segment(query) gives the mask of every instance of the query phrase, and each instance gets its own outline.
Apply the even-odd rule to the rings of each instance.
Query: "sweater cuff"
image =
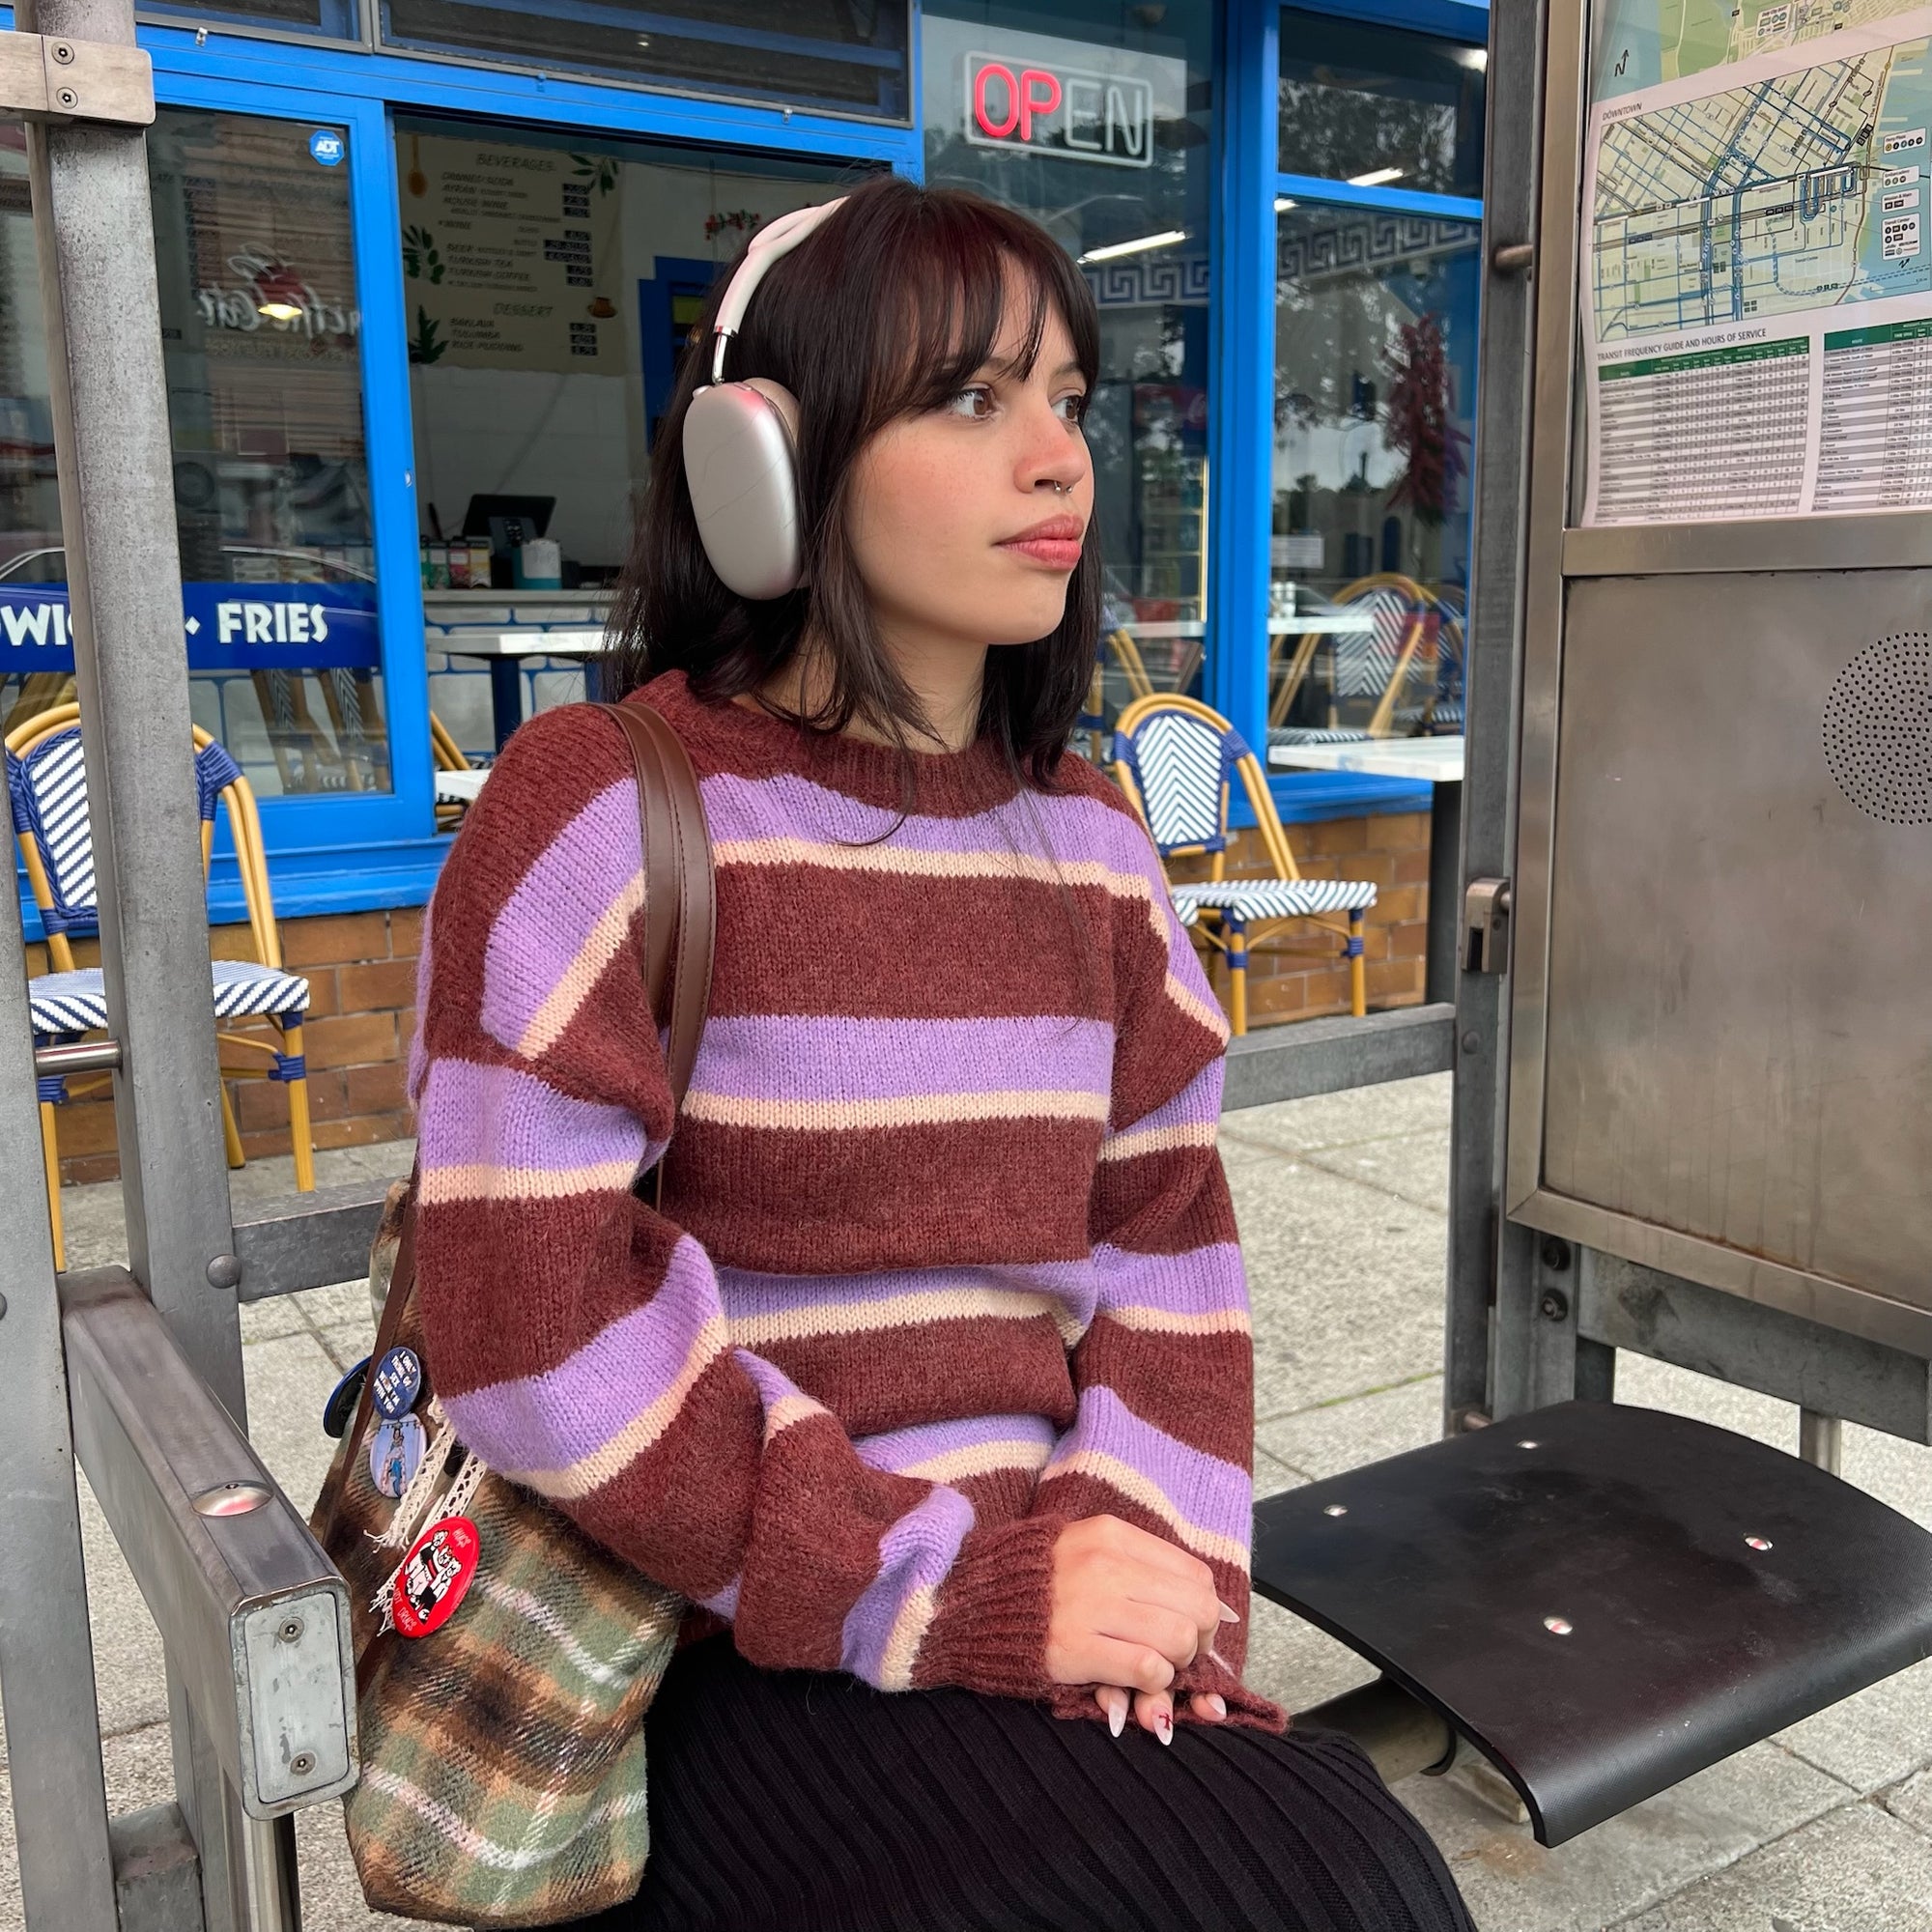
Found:
[[[1035,1517],[975,1530],[967,1535],[940,1594],[938,1607],[924,1638],[914,1672],[915,1689],[955,1686],[985,1694],[1039,1700],[1049,1694],[1044,1657],[1051,1607],[1054,1547],[1067,1522],[1059,1517]]]

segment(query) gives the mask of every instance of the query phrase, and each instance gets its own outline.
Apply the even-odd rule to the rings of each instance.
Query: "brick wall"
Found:
[[[315,1145],[326,1149],[403,1138],[412,1130],[404,1094],[407,1056],[413,1028],[415,977],[422,920],[420,909],[398,909],[307,919],[285,919],[279,923],[286,965],[309,980],[312,1001],[303,1036]],[[112,1179],[118,1174],[112,1108],[103,1094],[76,1099],[57,1112],[63,1179],[74,1182]],[[290,1152],[286,1088],[262,1078],[226,1082],[245,1153],[249,1158]],[[212,949],[218,957],[246,956],[247,928],[239,925],[213,928]],[[28,948],[30,973],[49,971],[44,947]],[[92,941],[74,947],[78,964],[98,964],[98,949]],[[236,1032],[270,1032],[237,1025]]]
[[[1420,1003],[1424,987],[1430,818],[1426,812],[1339,819],[1286,827],[1294,860],[1305,877],[1365,880],[1378,886],[1378,899],[1365,923],[1366,996],[1370,1010]],[[1349,977],[1339,941],[1319,927],[1304,924],[1284,934],[1292,943],[1321,946],[1321,955],[1250,947],[1248,975],[1249,1026],[1349,1012]],[[1258,834],[1247,830],[1231,839],[1227,870],[1230,875],[1266,875],[1270,869]],[[1217,949],[1199,945],[1217,997],[1228,1004],[1228,975]],[[1208,861],[1197,858],[1170,861],[1170,876],[1177,882],[1208,876]]]

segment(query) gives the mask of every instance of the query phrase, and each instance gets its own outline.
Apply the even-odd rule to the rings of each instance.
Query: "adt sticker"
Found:
[[[309,138],[308,151],[315,161],[322,166],[334,166],[342,160],[346,152],[346,143],[340,131],[326,128],[314,131]]]
[[[372,1403],[377,1415],[384,1420],[394,1420],[412,1408],[421,1386],[422,1375],[420,1360],[412,1349],[398,1346],[390,1349],[376,1366],[371,1384]]]
[[[475,1574],[481,1545],[475,1523],[466,1517],[446,1517],[430,1526],[412,1548],[395,1578],[390,1605],[393,1625],[404,1637],[416,1638],[436,1632],[452,1617]]]
[[[379,1493],[393,1500],[400,1497],[420,1467],[427,1447],[424,1427],[414,1414],[405,1414],[398,1420],[381,1422],[371,1434],[368,1462],[372,1481]]]

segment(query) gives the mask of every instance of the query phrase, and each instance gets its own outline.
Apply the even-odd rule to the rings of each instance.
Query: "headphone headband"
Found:
[[[754,292],[771,267],[806,240],[844,203],[842,195],[827,203],[792,211],[757,231],[747,246],[745,257],[728,286],[714,326],[714,346],[711,378],[713,384],[723,382],[726,347],[738,330]]]

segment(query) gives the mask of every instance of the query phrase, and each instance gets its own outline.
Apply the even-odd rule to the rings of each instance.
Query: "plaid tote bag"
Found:
[[[627,1901],[639,1886],[647,1852],[644,1717],[672,1653],[685,1603],[586,1538],[552,1505],[465,1455],[442,1418],[428,1373],[414,1282],[414,1179],[392,1188],[371,1257],[372,1283],[389,1276],[374,1354],[339,1390],[325,1424],[343,1430],[311,1525],[349,1583],[356,1662],[360,1779],[345,1800],[348,1841],[369,1904],[382,1912],[475,1927],[543,1926]],[[714,920],[710,857],[696,783],[681,744],[653,710],[611,705],[636,754],[646,872],[646,955],[652,1008],[668,1036],[670,1086],[682,1102],[708,1000]],[[656,1173],[638,1184],[655,1199]]]

